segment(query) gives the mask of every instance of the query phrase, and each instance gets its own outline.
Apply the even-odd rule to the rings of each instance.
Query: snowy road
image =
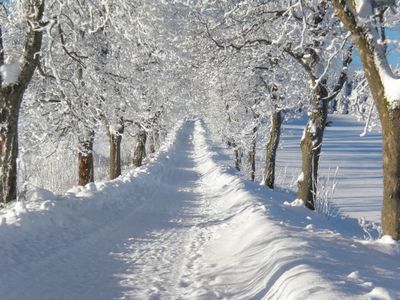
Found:
[[[7,279],[1,281],[2,291],[7,291],[0,299],[113,299],[118,298],[141,299],[174,298],[174,295],[183,295],[188,288],[192,275],[196,273],[196,261],[201,254],[201,246],[210,233],[202,227],[196,226],[207,218],[205,205],[207,201],[202,194],[200,183],[200,175],[195,166],[192,138],[193,122],[182,135],[175,146],[180,150],[172,157],[174,168],[163,173],[160,181],[140,196],[147,200],[137,209],[118,213],[118,218],[106,223],[100,222],[100,228],[89,233],[80,240],[66,239],[55,236],[50,243],[57,243],[51,254],[33,262],[28,266],[17,266],[17,270],[8,274]],[[24,249],[23,255],[30,255],[29,249]],[[47,253],[50,249],[36,249]],[[43,244],[39,246],[45,248],[49,245]],[[132,197],[136,196],[133,189]]]
[[[150,165],[111,182],[92,184],[84,188],[77,188],[61,199],[48,199],[52,195],[41,195],[41,200],[24,205],[18,204],[3,215],[0,230],[0,299],[83,299],[87,300],[116,299],[378,299],[395,299],[400,295],[396,277],[400,269],[396,247],[392,245],[382,245],[383,253],[375,249],[376,245],[365,245],[334,231],[332,225],[323,218],[300,208],[294,208],[283,205],[284,200],[292,200],[288,194],[268,192],[265,188],[244,182],[229,169],[223,167],[217,162],[222,156],[210,150],[209,141],[201,121],[184,123],[170,143]],[[371,257],[381,257],[372,265],[368,263]],[[345,228],[349,223],[338,224],[334,221],[336,228]]]

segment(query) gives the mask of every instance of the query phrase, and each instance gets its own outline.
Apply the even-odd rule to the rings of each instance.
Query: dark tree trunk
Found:
[[[241,170],[242,160],[242,152],[240,148],[236,146],[235,146],[234,150],[235,162],[235,166],[236,170],[240,171]]]
[[[160,110],[156,112],[150,122],[151,123],[150,128],[151,126],[149,145],[149,152],[151,153],[155,153],[156,149],[159,148],[160,143],[159,138],[160,140],[160,136],[159,123],[162,111]]]
[[[119,122],[117,130],[113,130],[110,126],[108,132],[109,140],[110,156],[109,173],[109,177],[111,180],[116,178],[121,175],[121,146],[122,136],[124,132],[124,121],[122,117]]]
[[[267,144],[266,149],[266,157],[264,175],[264,184],[272,189],[274,188],[275,176],[275,170],[276,154],[279,143],[281,130],[282,118],[282,114],[280,110],[273,112],[272,118],[272,122],[270,134],[270,138]]]
[[[4,56],[4,51],[3,38],[3,34],[1,26],[0,27],[0,66],[3,65],[5,61]],[[1,86],[2,80],[1,75],[0,77],[0,84]]]
[[[298,181],[298,189],[297,198],[302,200],[307,207],[313,210],[315,209],[315,201],[317,190],[318,175],[319,159],[321,151],[324,131],[326,124],[327,118],[328,102],[323,100],[328,95],[325,87],[319,84],[314,91],[313,102],[313,110],[304,132],[304,134],[301,142],[302,160],[302,174]]]
[[[331,102],[330,109],[330,113],[332,114],[336,112],[337,110],[338,102],[337,98],[333,99]]]
[[[250,178],[253,182],[255,180],[256,162],[255,163],[256,147],[256,135],[258,128],[257,126],[253,128],[253,134],[249,152],[248,153],[248,162],[250,166]]]
[[[93,153],[93,149],[94,133],[90,133],[89,135],[85,137],[80,139],[79,143],[78,164],[78,183],[80,186],[84,186],[89,183],[94,181],[94,172]]]
[[[155,153],[156,149],[157,141],[158,138],[159,140],[159,123],[162,112],[163,111],[159,110],[153,113],[155,114],[145,122],[145,127],[149,129],[148,132],[148,136],[147,140],[148,144],[148,152],[151,154]],[[149,107],[149,112],[151,111],[151,107]]]
[[[109,133],[110,157],[109,173],[109,177],[111,180],[116,178],[121,175],[121,145],[122,135],[118,133],[112,132],[114,133]]]
[[[22,101],[23,93],[14,92],[7,95],[0,95],[0,124],[5,124],[4,126],[0,126],[0,175],[1,179],[0,183],[1,201],[0,206],[1,206],[17,198],[17,163],[16,163],[18,155],[18,121],[20,106]]]
[[[234,159],[235,168],[238,172],[239,171],[241,170],[242,158],[242,152],[240,148],[240,146],[239,148],[233,138],[227,142],[228,146],[232,148],[233,149]]]
[[[250,166],[250,178],[253,182],[255,179],[255,151],[254,142],[251,147],[252,148],[248,153],[248,162]]]
[[[142,166],[144,158],[146,157],[146,146],[147,134],[145,130],[144,129],[140,129],[137,135],[137,140],[134,151],[133,160],[133,165],[137,167],[138,167]]]

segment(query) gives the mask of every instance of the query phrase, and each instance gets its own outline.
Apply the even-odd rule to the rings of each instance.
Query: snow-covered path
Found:
[[[173,169],[167,170],[160,174],[160,180],[155,180],[154,185],[137,192],[145,200],[138,209],[119,211],[118,218],[98,223],[100,229],[89,232],[77,240],[70,236],[66,239],[60,232],[60,237],[54,236],[50,243],[58,243],[57,247],[51,247],[51,254],[27,265],[14,266],[17,270],[7,272],[7,278],[1,281],[2,299],[104,299],[127,298],[132,299],[163,298],[171,299],[185,291],[178,291],[188,286],[186,277],[196,271],[193,263],[199,255],[200,246],[207,235],[195,226],[205,220],[205,202],[199,186],[200,175],[196,168],[194,158],[192,138],[194,124],[189,122],[176,140],[174,156],[165,158],[173,160]],[[40,244],[36,250],[50,252],[48,244]],[[25,249],[20,255],[30,255],[30,249]],[[133,188],[131,197],[138,197]],[[153,180],[150,175],[158,174],[149,174],[147,180]]]
[[[36,200],[25,205],[18,203],[0,216],[0,299],[94,299],[386,299],[396,299],[400,294],[397,287],[397,275],[400,270],[396,245],[380,245],[381,250],[375,250],[377,244],[365,245],[350,237],[353,232],[341,235],[339,230],[355,224],[337,220],[332,224],[323,217],[302,209],[283,205],[284,200],[291,200],[289,194],[270,191],[245,182],[218,162],[223,156],[212,151],[202,121],[184,123],[166,148],[147,166],[110,182],[91,184],[84,188],[77,188],[62,198],[43,193]],[[374,264],[369,264],[371,257],[377,258]]]

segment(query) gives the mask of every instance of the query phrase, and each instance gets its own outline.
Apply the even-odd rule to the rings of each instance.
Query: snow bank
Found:
[[[221,166],[221,155],[210,150],[210,142],[201,122],[197,122],[194,137],[196,153],[199,171],[203,174],[202,181],[205,197],[215,199],[209,203],[210,215],[214,216],[208,225],[215,235],[204,247],[203,252],[208,259],[202,262],[206,267],[199,271],[202,275],[196,278],[198,289],[193,292],[193,298],[208,299],[224,298],[229,299],[373,299],[400,299],[398,284],[399,253],[395,251],[398,246],[385,241],[362,241],[363,233],[356,220],[341,217],[330,219],[297,205],[298,201],[288,201],[293,195],[277,191],[271,191],[253,183],[244,181],[238,178],[233,170]]]
[[[64,195],[56,195],[44,189],[37,189],[30,192],[28,196],[29,200],[25,202],[12,202],[4,209],[0,210],[0,270],[22,270],[35,262],[53,254],[61,245],[70,246],[86,238],[91,234],[109,226],[116,220],[126,217],[126,212],[135,210],[144,209],[146,200],[142,195],[152,195],[158,191],[156,182],[162,176],[167,177],[172,163],[170,156],[177,146],[175,142],[182,130],[182,122],[179,122],[168,136],[164,144],[159,151],[148,164],[140,168],[134,169],[127,174],[110,181],[104,181],[91,183],[83,187],[77,186],[72,188]],[[0,282],[6,282],[12,279],[5,280],[0,273]],[[3,276],[10,277],[9,273],[2,272]],[[23,256],[29,253],[29,257]]]
[[[310,249],[306,242],[282,229],[280,225],[266,217],[269,211],[260,199],[246,189],[245,183],[239,178],[229,173],[229,170],[218,165],[213,158],[217,154],[212,154],[207,141],[205,131],[200,121],[196,123],[194,136],[195,148],[199,170],[203,175],[204,193],[216,200],[209,203],[211,213],[214,217],[210,224],[218,237],[210,241],[205,247],[204,252],[208,254],[208,261],[203,263],[213,267],[204,270],[202,275],[197,279],[199,288],[192,294],[193,298],[208,299],[222,298],[231,299],[350,299],[347,293],[336,288],[334,283],[324,279],[323,272],[313,267],[310,263],[313,259],[308,252]]]

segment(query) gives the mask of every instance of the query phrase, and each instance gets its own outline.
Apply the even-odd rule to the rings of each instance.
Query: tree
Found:
[[[311,1],[304,4],[300,3],[299,10],[295,15],[301,16],[302,23],[301,27],[294,25],[290,30],[300,35],[297,41],[298,46],[293,47],[293,41],[286,43],[284,51],[298,63],[309,77],[310,87],[312,92],[311,109],[310,115],[300,143],[302,154],[302,172],[298,180],[298,187],[297,198],[302,200],[307,207],[313,210],[316,208],[316,204],[319,163],[325,129],[327,121],[329,104],[338,94],[346,81],[348,66],[351,62],[352,46],[348,46],[348,52],[344,54],[342,61],[342,67],[337,81],[332,80],[333,71],[340,59],[335,59],[344,47],[346,40],[336,19],[331,18],[332,8],[327,1]]]
[[[400,104],[400,92],[398,75],[395,75],[388,62],[386,50],[387,46],[384,18],[390,16],[390,10],[385,5],[379,6],[379,2],[370,0],[356,1],[332,0],[338,16],[351,33],[353,41],[357,45],[364,68],[366,77],[381,120],[383,140],[383,163],[384,185],[383,206],[381,218],[383,234],[391,236],[395,240],[400,240]]]
[[[0,110],[0,206],[15,199],[17,195],[17,168],[18,146],[18,122],[21,104],[23,100],[24,94],[31,80],[39,60],[39,54],[42,43],[44,21],[43,18],[45,4],[44,0],[30,0],[24,2],[21,8],[18,6],[14,6],[15,9],[22,9],[21,13],[25,19],[24,30],[24,42],[20,59],[19,61],[6,63],[4,55],[7,55],[7,47],[2,40],[0,51],[2,54],[0,59],[1,69]]]
[[[281,126],[283,120],[282,117],[282,113],[280,110],[276,110],[272,115],[271,128],[270,135],[270,139],[266,147],[265,169],[264,172],[264,184],[270,188],[274,188],[275,176],[275,168],[276,154],[279,143],[280,136]]]
[[[348,65],[351,61],[351,47],[348,55],[343,57],[343,67],[336,83],[334,74],[340,61],[339,55],[344,49],[346,45],[344,31],[340,28],[338,19],[331,18],[333,11],[332,5],[327,1],[296,1],[273,3],[269,2],[258,5],[251,1],[236,6],[232,3],[221,4],[221,11],[209,22],[202,21],[205,25],[208,36],[221,51],[227,52],[227,48],[233,52],[253,50],[252,55],[254,60],[260,48],[268,52],[270,56],[288,59],[284,62],[291,64],[295,62],[308,79],[309,91],[311,95],[310,112],[310,116],[301,142],[302,158],[302,175],[299,176],[297,197],[302,200],[308,208],[315,209],[315,201],[317,193],[318,171],[319,162],[325,128],[327,120],[329,102],[336,97],[346,80]],[[307,103],[309,99],[304,99],[302,103]]]
[[[146,157],[146,149],[147,133],[145,128],[143,128],[139,123],[138,125],[137,140],[134,148],[133,161],[133,166],[138,167],[142,166],[144,158]]]
[[[143,43],[138,42],[144,37],[138,35],[139,30],[133,30],[141,12],[138,1],[93,1],[89,2],[63,1],[51,6],[50,13],[56,15],[52,24],[49,28],[45,41],[47,47],[42,56],[42,62],[40,66],[40,75],[51,80],[42,82],[45,93],[38,97],[45,98],[56,97],[61,104],[62,109],[52,112],[53,107],[49,104],[48,122],[52,123],[56,119],[60,121],[75,141],[74,151],[78,150],[78,185],[85,185],[90,182],[94,181],[94,137],[101,134],[105,130],[109,139],[109,174],[112,179],[120,175],[121,171],[121,143],[126,124],[125,120],[126,114],[133,113],[128,109],[135,100],[131,96],[136,66],[144,56],[148,61],[148,51],[143,51]],[[126,13],[130,13],[131,18],[122,17]],[[128,55],[130,51],[135,52],[135,56]],[[89,18],[92,22],[86,22]]]
[[[267,92],[270,102],[271,111],[270,132],[268,141],[266,145],[265,160],[263,179],[263,184],[272,189],[274,188],[275,178],[275,170],[276,154],[279,144],[280,139],[281,127],[283,120],[283,112],[281,106],[289,106],[289,104],[282,101],[285,99],[285,92],[280,88],[281,84],[280,80],[286,80],[286,78],[279,76],[278,68],[273,69],[279,61],[278,59],[274,60],[270,59],[268,67],[259,67],[260,70],[267,71],[267,78],[260,77]]]

